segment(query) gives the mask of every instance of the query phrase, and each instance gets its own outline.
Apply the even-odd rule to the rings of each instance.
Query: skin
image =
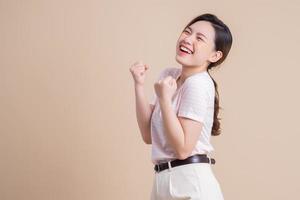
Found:
[[[129,69],[130,71],[134,80],[135,98],[136,116],[139,129],[143,140],[145,144],[152,144],[151,137],[151,132],[150,128],[151,116],[153,112],[153,108],[151,104],[148,103],[145,92],[144,85],[145,80],[146,72],[150,67],[142,62],[143,61],[136,61]]]
[[[165,129],[165,133],[168,140],[174,149],[178,159],[184,159],[190,156],[195,146],[201,132],[203,125],[202,123],[194,120],[182,117],[178,117],[172,108],[172,97],[179,86],[183,84],[188,77],[196,73],[206,70],[210,62],[217,62],[222,56],[222,51],[214,51],[214,41],[215,33],[213,28],[209,22],[205,21],[198,21],[183,31],[178,39],[176,47],[176,61],[182,65],[182,72],[178,80],[173,79],[170,75],[154,84],[155,91],[161,108],[163,122]],[[180,44],[184,44],[188,48],[193,51],[193,54],[185,55],[179,55],[179,48]],[[195,34],[199,32],[205,36]]]

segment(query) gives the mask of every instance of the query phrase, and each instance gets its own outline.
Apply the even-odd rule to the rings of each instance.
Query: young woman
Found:
[[[228,27],[216,16],[212,14],[207,13],[196,17],[186,25],[177,42],[176,49],[176,61],[181,64],[181,68],[173,67],[168,67],[162,70],[154,86],[155,92],[149,105],[147,101],[143,88],[146,71],[150,67],[142,62],[137,62],[132,65],[130,70],[134,79],[136,102],[136,112],[137,120],[143,141],[147,144],[152,144],[152,161],[154,165],[154,177],[151,195],[151,200],[186,199],[209,200],[224,200],[223,196],[219,183],[214,174],[211,168],[211,164],[215,164],[215,159],[211,158],[208,154],[214,150],[210,142],[211,135],[216,136],[220,134],[220,124],[218,116],[219,108],[219,102],[217,84],[210,75],[209,70],[222,63],[229,53],[232,43],[232,36]]]

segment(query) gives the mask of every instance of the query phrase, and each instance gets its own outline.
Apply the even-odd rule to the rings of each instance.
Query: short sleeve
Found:
[[[160,73],[157,79],[155,80],[157,81],[162,79],[168,75],[171,68],[172,67],[166,67],[168,68],[164,68]],[[155,105],[156,103],[157,97],[155,92],[153,88],[153,91],[152,96],[149,103],[152,105]]]
[[[178,110],[178,116],[188,118],[203,123],[206,115],[207,114],[209,98],[209,86],[208,88],[205,82],[206,81],[198,80],[189,80],[183,89],[181,97],[181,99]]]

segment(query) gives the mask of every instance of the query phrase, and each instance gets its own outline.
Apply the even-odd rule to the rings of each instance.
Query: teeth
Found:
[[[183,46],[181,46],[180,49],[190,54],[192,54],[192,52],[188,49]]]

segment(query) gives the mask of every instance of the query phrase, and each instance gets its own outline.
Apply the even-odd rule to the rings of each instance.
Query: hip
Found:
[[[154,179],[152,191],[151,198],[157,200],[160,199],[185,199],[218,200],[223,200],[223,196],[220,185],[214,174],[210,164],[208,163],[189,163],[191,164],[182,165],[167,169],[160,172],[154,174]]]

